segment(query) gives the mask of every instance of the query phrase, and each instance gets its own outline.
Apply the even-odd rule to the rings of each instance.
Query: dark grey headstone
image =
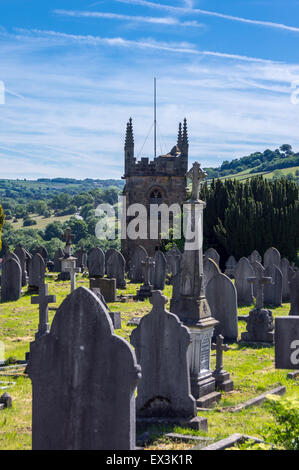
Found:
[[[43,257],[46,266],[49,257],[48,252],[46,248],[42,246],[39,246],[34,249],[33,254],[34,255],[38,253],[39,254]]]
[[[276,248],[272,247],[265,252],[264,257],[264,267],[266,268],[269,266],[276,265],[278,268],[280,265],[281,257],[279,252]]]
[[[4,302],[10,301],[14,301],[18,300],[21,296],[21,292],[22,272],[21,267],[18,261],[12,257],[8,257],[3,263],[2,267],[1,286],[1,301]]]
[[[54,318],[50,333],[31,343],[30,356],[27,372],[32,381],[33,391],[32,438],[33,450],[135,450],[135,391],[140,370],[137,364],[134,352],[127,342],[114,334],[111,320],[103,303],[88,289],[80,287],[67,297],[59,308]]]
[[[141,246],[137,246],[130,261],[129,277],[132,282],[135,283],[140,283],[144,282],[144,269],[142,263],[143,262],[145,262],[148,257],[147,253],[145,249],[145,248],[140,245]]]
[[[54,258],[54,272],[61,272],[61,258],[63,258],[65,254],[62,248],[59,248],[56,252]]]
[[[76,267],[79,268],[83,269],[87,267],[87,251],[81,248],[74,253],[74,257],[77,259],[76,263]]]
[[[237,264],[237,262],[234,256],[230,256],[227,261],[226,264],[226,268],[225,273],[228,277],[233,278],[234,278],[235,269]]]
[[[235,341],[238,337],[238,326],[237,303],[237,294],[236,289],[232,281],[226,275],[219,273],[210,280],[206,288],[206,297],[213,317],[220,322],[215,327],[214,332],[214,336],[222,335],[227,340]]]
[[[152,312],[141,319],[139,326],[132,332],[131,342],[135,348],[137,359],[142,369],[142,377],[138,387],[137,402],[137,417],[158,417],[191,418],[196,416],[196,402],[190,392],[190,380],[187,353],[191,340],[190,332],[179,320],[177,316],[166,311],[165,306],[167,298],[163,296],[161,291],[154,291],[150,300],[153,306]]]
[[[89,250],[88,255],[87,264],[89,273],[89,277],[103,277],[105,274],[105,255],[102,249],[98,247],[96,247]]]
[[[204,259],[210,258],[211,259],[219,266],[220,266],[220,256],[217,251],[213,248],[209,248],[204,254]]]
[[[292,315],[298,316],[299,314],[299,270],[298,270],[291,276],[290,281],[290,300],[291,304],[290,315],[294,316]]]
[[[204,287],[206,290],[206,287],[211,279],[215,276],[221,273],[220,269],[218,265],[213,259],[205,257],[203,263],[204,283]]]
[[[275,367],[278,369],[299,369],[299,316],[293,316],[291,317],[277,317],[275,320]]]
[[[44,282],[46,267],[43,257],[38,253],[36,253],[32,258],[30,261],[29,266],[29,287],[38,289],[39,285]]]
[[[158,249],[155,253],[154,258],[154,268],[152,272],[152,277],[151,282],[153,286],[154,290],[159,290],[163,291],[165,286],[166,271],[166,267],[167,263],[165,255],[159,250]]]
[[[20,245],[19,245],[15,248],[14,252],[18,257],[20,264],[22,272],[22,286],[25,286],[27,283],[28,277],[27,273],[26,260],[27,258],[25,249]]]
[[[125,268],[126,264],[125,259],[121,253],[114,249],[111,249],[109,253],[108,259],[106,259],[106,269],[107,277],[116,279],[116,287],[119,289],[126,289],[125,272]]]
[[[242,257],[239,261],[236,267],[235,272],[235,285],[237,292],[237,296],[238,306],[247,305],[251,305],[253,301],[253,286],[248,281],[248,279],[254,277],[254,271],[250,263],[246,257]]]
[[[280,265],[280,269],[282,273],[282,301],[285,302],[289,302],[290,300],[290,295],[289,276],[290,264],[288,260],[284,257],[281,261]]]
[[[264,292],[264,301],[266,305],[281,306],[282,302],[282,274],[279,268],[275,265],[269,265],[265,270],[265,276],[273,278],[271,284],[265,285]]]

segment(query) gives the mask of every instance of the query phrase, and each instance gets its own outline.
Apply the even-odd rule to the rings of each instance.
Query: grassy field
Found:
[[[211,411],[199,412],[200,416],[207,416],[209,426],[208,437],[216,441],[237,432],[262,438],[262,429],[265,424],[272,422],[272,417],[264,406],[253,407],[237,413],[231,413],[228,408],[254,397],[279,385],[286,385],[288,396],[298,393],[298,380],[287,380],[287,371],[274,370],[274,347],[246,346],[235,343],[230,345],[231,349],[224,353],[224,368],[229,371],[234,382],[234,391],[227,393],[223,393],[222,398],[218,405]],[[13,398],[13,408],[0,411],[0,450],[22,449],[29,450],[31,446],[31,383],[29,378],[22,373],[13,372],[9,375],[0,372],[0,381],[15,381],[15,385],[8,389]],[[30,296],[25,294],[16,302],[11,302],[0,304],[0,340],[5,344],[5,355],[6,361],[10,358],[24,359],[26,353],[29,349],[29,342],[33,340],[38,326],[38,306],[31,305]],[[125,303],[117,302],[109,305],[110,309],[122,312],[122,329],[115,332],[128,340],[134,327],[128,326],[128,322],[132,317],[145,315],[150,311],[151,306],[148,300],[144,302],[134,302],[130,300]],[[70,290],[69,282],[55,282],[56,275],[48,273],[46,281],[49,287],[49,294],[57,294],[57,303],[50,305],[50,322],[55,314],[54,308],[58,307]],[[155,427],[156,437],[147,449],[191,449],[195,443],[180,443],[171,441],[161,434],[161,429]],[[272,310],[275,316],[288,315],[290,307],[289,303]],[[121,293],[134,294],[139,286],[135,284],[128,284],[127,289]],[[77,286],[83,285],[88,287],[88,280],[80,275],[77,281]],[[205,435],[199,432],[174,428],[175,431],[200,435]],[[239,336],[246,328],[245,321],[239,321]],[[248,313],[252,307],[239,308],[239,314],[243,315]],[[164,292],[170,299],[172,287],[167,285]],[[215,354],[212,353],[212,369],[215,365]]]
[[[298,171],[299,170],[299,166],[294,166],[296,167],[292,167],[288,168],[265,172],[260,172],[252,173],[250,172],[254,169],[252,168],[249,170],[247,169],[241,172],[221,177],[219,179],[223,181],[229,179],[235,179],[239,181],[245,181],[259,175],[263,175],[265,179],[271,179],[276,176],[280,176],[279,177],[283,176],[292,175],[294,178],[296,175],[296,171]],[[208,180],[209,183],[212,180]]]
[[[71,216],[70,215],[60,216],[56,216],[52,215],[51,217],[47,218],[43,217],[45,216],[40,216],[36,214],[32,214],[31,216],[30,214],[30,219],[35,220],[38,224],[27,227],[23,227],[23,219],[17,219],[17,221],[16,222],[12,222],[12,225],[15,230],[22,229],[29,229],[44,230],[47,226],[49,224],[55,222],[59,222],[63,223],[68,220],[69,220]]]

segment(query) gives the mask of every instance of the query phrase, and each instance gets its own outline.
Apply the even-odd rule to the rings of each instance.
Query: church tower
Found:
[[[182,205],[186,198],[187,185],[188,157],[189,146],[188,137],[187,121],[185,118],[183,124],[179,124],[177,143],[168,154],[159,156],[150,161],[149,158],[142,158],[138,162],[134,156],[134,140],[132,119],[130,118],[127,124],[124,152],[125,166],[125,173],[123,177],[126,181],[123,194],[126,199],[126,207],[136,203],[144,205],[147,209],[147,222],[149,227],[149,220],[150,208],[152,204],[165,204],[169,207],[173,204],[177,204]],[[144,247],[149,255],[153,256],[154,252],[160,247],[161,241],[159,236],[157,239],[151,239],[148,235],[147,239],[143,239],[131,240],[127,238],[122,240],[122,252],[128,262],[135,250],[136,246],[140,245]],[[127,226],[134,217],[126,217],[126,226]]]

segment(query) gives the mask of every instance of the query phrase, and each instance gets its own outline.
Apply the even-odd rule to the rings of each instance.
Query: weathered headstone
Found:
[[[89,277],[103,277],[105,274],[105,255],[102,249],[98,247],[94,247],[96,248],[91,248],[88,253],[88,255],[87,264],[89,273]]]
[[[167,261],[165,255],[159,250],[158,249],[155,253],[154,258],[154,268],[152,272],[152,279],[151,281],[153,285],[153,289],[156,290],[162,290],[163,292],[165,285],[166,273],[166,269]]]
[[[204,276],[203,280],[204,284],[204,288],[205,290],[209,282],[213,277],[218,275],[222,273],[218,265],[213,259],[205,257],[203,263],[203,272]]]
[[[76,262],[76,267],[79,268],[81,268],[83,271],[87,266],[87,251],[81,248],[74,253],[74,257],[78,260]]]
[[[65,254],[62,248],[59,248],[56,252],[54,256],[54,272],[56,272],[60,273],[61,271],[61,257],[62,259],[65,255]]]
[[[232,341],[236,341],[238,338],[238,325],[237,302],[237,294],[235,286],[228,276],[218,273],[208,282],[206,289],[206,296],[212,315],[219,323],[215,326],[214,333],[214,337],[221,335],[227,340]]]
[[[251,265],[253,266],[255,262],[259,262],[260,263],[262,262],[262,258],[258,251],[256,250],[254,250],[248,257],[248,259]]]
[[[20,244],[15,248],[14,252],[18,257],[20,264],[22,272],[22,285],[23,287],[27,284],[28,278],[26,263],[26,260],[27,258],[25,249]]]
[[[132,283],[142,283],[144,280],[144,271],[143,267],[142,262],[146,261],[146,260],[148,256],[146,251],[145,248],[140,245],[141,246],[136,247],[136,248],[130,261],[129,277]]]
[[[217,251],[213,248],[209,248],[204,254],[204,259],[208,259],[208,258],[213,260],[218,266],[219,268],[220,264],[220,256]]]
[[[278,268],[280,265],[281,257],[279,252],[276,248],[272,247],[265,252],[264,257],[264,266],[265,270],[268,266],[276,265]]]
[[[171,419],[179,424],[181,420],[191,420],[197,417],[196,401],[191,395],[187,353],[191,340],[190,332],[179,320],[177,316],[170,313],[164,309],[168,299],[163,296],[161,291],[154,291],[150,301],[153,306],[152,311],[141,319],[139,326],[132,332],[131,342],[135,349],[138,363],[141,365],[142,377],[138,386],[136,406],[137,410],[137,418],[158,418]]]
[[[1,286],[1,301],[3,302],[14,301],[18,300],[21,296],[22,272],[21,266],[17,260],[12,257],[8,257],[3,263],[2,267]]]
[[[234,278],[235,269],[237,264],[237,262],[234,256],[230,256],[226,262],[226,266],[225,273],[229,278]]]
[[[299,270],[298,270],[291,276],[290,283],[290,299],[291,307],[290,312],[289,314],[293,316],[299,316]]]
[[[237,296],[238,306],[247,305],[251,305],[253,301],[253,289],[252,284],[248,283],[248,278],[254,277],[254,271],[252,267],[247,258],[242,257],[239,261],[236,267],[235,272],[235,285],[237,292]]]
[[[264,296],[264,301],[266,305],[272,305],[276,307],[281,306],[282,302],[282,274],[279,268],[275,265],[268,265],[265,270],[265,277],[272,277],[272,283],[265,285]]]
[[[90,289],[97,288],[99,288],[106,302],[115,302],[117,299],[116,283],[116,279],[98,278],[90,278]]]
[[[182,257],[182,254],[177,245],[174,245],[166,254],[167,265],[166,270],[167,268],[167,273],[174,275],[177,273],[179,264]]]
[[[49,257],[48,252],[46,248],[42,246],[38,246],[34,249],[33,254],[33,255],[37,254],[37,253],[41,255],[46,265]]]
[[[98,288],[92,287],[94,288],[90,288],[90,289],[101,301],[105,306],[110,317],[112,321],[114,329],[120,329],[122,328],[121,317],[121,313],[119,312],[111,311],[109,308],[103,295],[101,292],[100,288]]]
[[[212,343],[212,350],[216,350],[216,368],[212,375],[215,377],[216,383],[216,389],[226,392],[232,391],[234,387],[233,382],[230,378],[230,374],[223,369],[223,352],[231,349],[226,345],[222,343],[224,339],[222,335],[218,335],[216,339],[216,343]]]
[[[279,266],[282,273],[282,301],[285,302],[289,302],[290,300],[290,296],[289,277],[290,264],[289,261],[285,258],[284,257],[281,261],[280,266]]]
[[[127,342],[114,334],[111,321],[104,305],[90,290],[80,287],[66,298],[55,314],[50,333],[30,344],[30,356],[27,372],[32,381],[33,392],[32,419],[32,444],[34,450],[135,450],[135,391],[140,371],[134,352]]]
[[[126,264],[125,259],[121,253],[114,249],[111,249],[109,255],[108,260],[106,260],[106,269],[107,277],[116,279],[116,287],[119,289],[126,289],[125,272],[125,268]]]
[[[46,267],[43,257],[38,253],[36,253],[32,258],[30,261],[29,268],[29,289],[38,290],[40,284],[44,282]]]

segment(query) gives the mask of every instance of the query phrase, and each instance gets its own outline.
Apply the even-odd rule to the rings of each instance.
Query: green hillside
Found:
[[[216,178],[225,179],[230,178],[234,178],[238,180],[243,181],[257,175],[263,175],[268,179],[276,178],[282,176],[290,176],[299,181],[299,153],[295,153],[290,145],[284,143],[280,148],[273,151],[267,148],[263,153],[257,152],[247,156],[238,159],[234,159],[230,162],[225,160],[220,167],[214,168],[205,168],[209,179]]]

